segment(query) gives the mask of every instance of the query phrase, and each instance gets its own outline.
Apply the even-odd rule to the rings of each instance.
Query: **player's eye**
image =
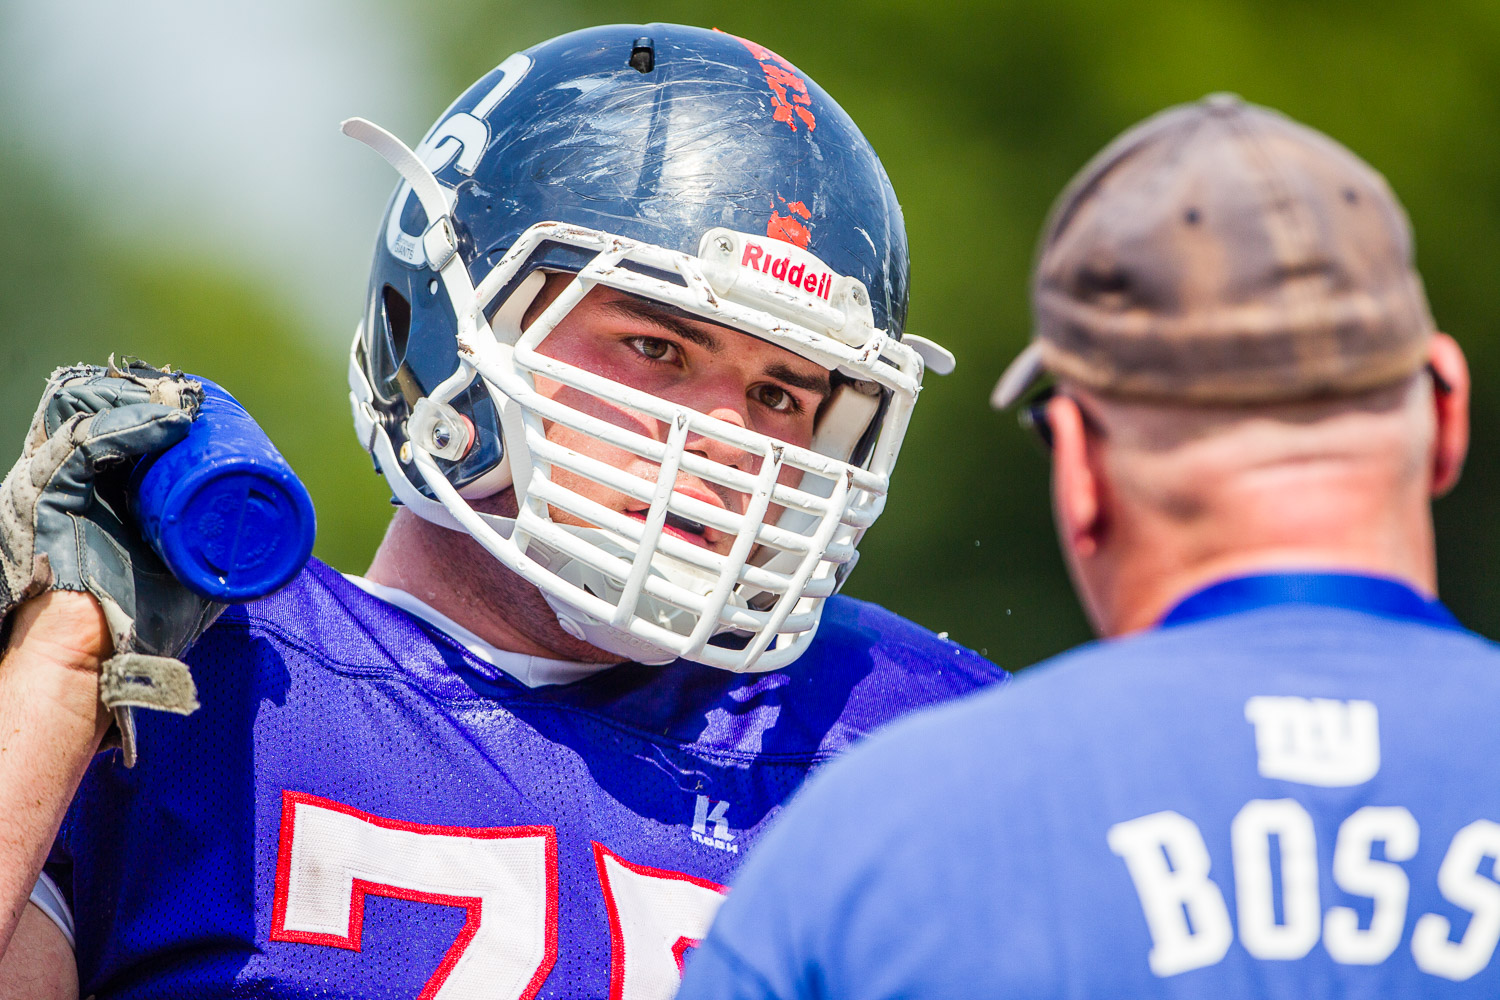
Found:
[[[668,361],[675,360],[677,352],[677,346],[669,340],[646,336],[634,336],[627,339],[626,343],[641,356],[653,361]]]
[[[796,398],[784,388],[778,385],[768,383],[757,386],[752,390],[752,397],[762,405],[774,411],[784,413],[795,413],[800,411],[801,407]]]

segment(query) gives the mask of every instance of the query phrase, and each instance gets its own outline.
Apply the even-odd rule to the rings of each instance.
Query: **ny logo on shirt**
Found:
[[[1380,765],[1377,707],[1371,701],[1271,696],[1254,696],[1247,701],[1244,711],[1246,720],[1254,726],[1259,772],[1263,777],[1325,787],[1348,787],[1365,783],[1374,777]]]

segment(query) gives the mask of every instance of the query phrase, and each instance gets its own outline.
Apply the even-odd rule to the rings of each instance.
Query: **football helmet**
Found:
[[[378,150],[402,175],[378,237],[365,315],[354,340],[349,373],[356,430],[400,502],[428,521],[469,532],[496,558],[542,592],[567,632],[626,659],[661,664],[679,657],[731,670],[771,670],[794,661],[814,635],[823,607],[855,563],[857,542],[879,514],[925,368],[950,370],[953,357],[935,344],[904,334],[909,260],[901,210],[879,159],[847,114],[805,74],[763,46],[717,31],[653,23],[573,32],[511,56],[459,97],[413,151],[377,125],[350,118],[343,130]],[[602,285],[768,341],[828,369],[833,393],[819,411],[811,446],[794,446],[547,356],[546,338],[590,290]],[[623,428],[537,391],[537,376],[657,422],[655,436]],[[554,425],[580,432],[650,462],[655,478],[631,474],[548,440]],[[642,521],[608,508],[569,485],[583,481],[649,504]],[[740,513],[673,490],[684,475],[743,497]],[[735,538],[728,553],[711,551],[663,529],[668,523],[712,528]],[[514,519],[476,510],[471,502],[513,486],[519,511]],[[717,441],[757,458],[738,467],[710,460],[689,438]],[[560,294],[522,328],[547,274],[572,275]]]

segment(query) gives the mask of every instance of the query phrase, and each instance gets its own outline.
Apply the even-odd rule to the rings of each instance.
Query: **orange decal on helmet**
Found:
[[[781,199],[788,209],[787,215],[783,216],[773,206],[772,213],[767,225],[767,236],[787,242],[805,250],[808,246],[811,235],[808,227],[798,220],[797,216],[810,221],[811,213],[802,201],[786,203],[785,199]]]
[[[792,64],[767,48],[747,39],[731,36],[737,38],[759,62],[771,92],[773,111],[773,120],[787,124],[794,131],[798,130],[794,116],[805,124],[809,132],[816,128],[815,117],[809,108],[811,101],[805,81],[797,74]]]

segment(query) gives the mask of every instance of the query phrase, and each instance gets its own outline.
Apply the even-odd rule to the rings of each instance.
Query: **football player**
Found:
[[[794,66],[762,46],[727,34],[662,24],[577,31],[511,56],[462,95],[413,151],[376,125],[351,118],[344,131],[377,150],[402,176],[378,236],[369,294],[349,365],[355,428],[400,505],[366,578],[345,577],[316,561],[281,594],[219,615],[167,579],[111,501],[120,461],[165,447],[186,431],[193,385],[147,369],[61,369],[51,382],[21,460],[0,491],[0,607],[13,614],[0,683],[0,943],[11,941],[0,968],[31,995],[371,997],[669,997],[743,855],[811,769],[891,717],[1000,679],[998,667],[878,607],[835,596],[880,509],[924,371],[952,367],[941,347],[904,333],[909,265],[900,208],[876,153],[836,103]],[[109,730],[125,752],[94,753]]]

